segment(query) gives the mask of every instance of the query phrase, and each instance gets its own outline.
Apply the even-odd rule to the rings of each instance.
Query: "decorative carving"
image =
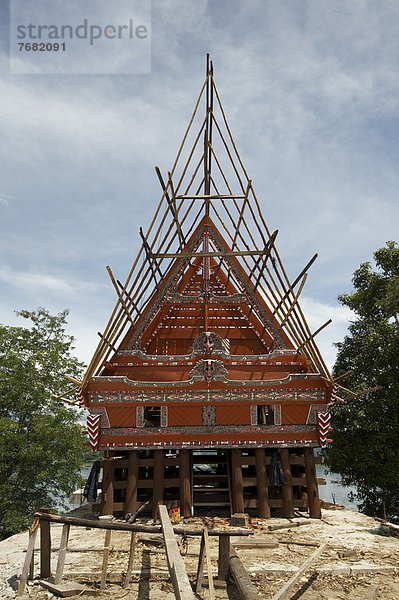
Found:
[[[293,389],[281,390],[276,389],[259,391],[203,390],[189,391],[185,390],[165,391],[140,391],[133,390],[126,392],[109,391],[105,392],[88,392],[89,403],[99,404],[104,403],[108,404],[127,403],[156,403],[160,405],[164,403],[219,402],[249,402],[266,401],[270,402],[293,401],[304,402],[313,400],[326,401],[326,392],[324,388],[303,388],[299,390]],[[324,411],[326,404],[311,404],[306,424],[316,424],[315,417],[315,410]],[[92,413],[102,410],[102,406],[90,408]]]
[[[225,381],[226,379],[227,371],[222,361],[216,360],[206,359],[208,360],[199,360],[195,366],[190,373],[190,379],[194,381],[199,381],[204,380],[208,382],[213,381]]]
[[[193,346],[193,354],[206,354],[210,355],[216,353],[226,353],[226,346],[224,342],[220,336],[213,332],[202,332],[195,340]]]
[[[257,405],[251,405],[250,408],[250,419],[251,425],[257,425],[257,420],[258,422],[257,415]]]
[[[319,435],[320,446],[323,448],[332,441],[332,440],[327,437],[330,430],[332,429],[331,424],[331,412],[317,412],[317,427]]]
[[[215,426],[216,424],[216,407],[207,405],[208,406],[203,406],[202,411],[202,422],[203,426]]]
[[[144,422],[144,406],[140,406],[136,408],[136,427],[141,428],[143,428],[145,423]]]
[[[101,414],[89,414],[87,417],[87,428],[89,439],[90,446],[93,451],[97,451],[99,446],[99,442],[101,425]]]
[[[104,428],[110,428],[110,423],[107,411],[105,407],[90,407],[90,411],[91,415],[101,415],[101,427]]]
[[[282,409],[281,405],[273,405],[274,413],[274,424],[277,425],[281,425],[282,423]]]
[[[168,407],[166,406],[161,406],[161,427],[167,427],[168,425]]]

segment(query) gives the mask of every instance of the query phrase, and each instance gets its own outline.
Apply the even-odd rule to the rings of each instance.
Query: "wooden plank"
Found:
[[[101,590],[105,589],[107,574],[110,546],[112,530],[107,530],[105,534],[105,538],[103,554],[103,558],[101,578],[100,588]]]
[[[327,547],[327,543],[322,543],[315,551],[299,568],[283,587],[283,588],[272,597],[272,600],[283,600],[292,589],[297,582],[302,576],[324,551]]]
[[[54,583],[57,584],[61,583],[62,579],[65,562],[67,548],[69,536],[70,528],[70,524],[64,524],[62,530],[60,545],[58,556],[56,571],[55,577],[54,579]]]
[[[286,483],[282,485],[282,493],[284,512],[284,516],[287,518],[292,518],[294,515],[294,505],[292,483],[292,479],[290,463],[289,450],[286,448],[281,448],[281,459]]]
[[[45,578],[51,577],[51,540],[50,523],[44,520],[40,520],[40,577]],[[45,514],[49,513],[49,509],[42,509],[41,512]]]
[[[34,548],[38,530],[39,525],[39,521],[36,516],[33,525],[29,533],[29,537],[28,546],[22,571],[17,593],[17,597],[24,595],[27,581],[30,569],[30,566],[33,561],[34,553]]]
[[[136,532],[132,532],[131,537],[128,564],[124,581],[123,586],[123,588],[127,588],[129,584],[132,571],[134,562],[134,555],[136,544],[137,533]]]
[[[174,590],[175,595],[178,600],[194,600],[195,598],[185,567],[184,562],[179,550],[176,539],[169,517],[166,506],[159,504],[159,513],[166,552],[168,566]]]
[[[112,458],[103,458],[103,479],[104,483],[102,493],[102,509],[101,511],[102,515],[112,515],[114,509],[113,504],[113,497],[114,493],[113,480],[114,468],[115,464]]]
[[[242,563],[234,548],[230,545],[229,560],[229,571],[233,577],[235,583],[241,595],[244,600],[259,600],[258,590],[257,589],[252,582],[249,574]]]
[[[313,448],[304,447],[305,468],[307,487],[307,492],[309,507],[309,513],[310,517],[320,519],[321,517],[321,511],[319,494],[318,489],[318,483],[315,466]]]
[[[40,581],[40,585],[45,588],[49,590],[54,595],[62,598],[73,597],[85,595],[85,592],[94,592],[83,585],[74,582],[70,582],[57,584],[47,581]],[[97,595],[95,590],[93,595]]]

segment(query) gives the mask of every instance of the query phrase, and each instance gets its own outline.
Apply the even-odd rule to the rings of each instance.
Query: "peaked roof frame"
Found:
[[[162,189],[162,195],[146,234],[140,229],[142,244],[124,283],[115,278],[110,267],[107,268],[118,299],[92,358],[82,382],[83,388],[93,375],[98,375],[129,329],[143,313],[163,278],[177,259],[185,257],[190,261],[205,254],[200,252],[185,253],[184,246],[203,216],[210,216],[231,244],[230,256],[237,261],[254,284],[254,291],[260,294],[284,332],[298,352],[304,354],[312,363],[314,370],[332,382],[332,377],[314,338],[331,320],[312,333],[299,303],[299,297],[306,281],[308,270],[317,257],[316,253],[292,283],[289,278],[275,244],[277,233],[269,230],[253,187],[235,144],[214,78],[212,62],[207,55],[206,76],[172,168],[165,180],[157,166],[156,170]],[[205,118],[199,117],[199,108],[202,100],[205,104]],[[222,167],[221,154],[225,159]],[[216,252],[211,255],[217,259]]]

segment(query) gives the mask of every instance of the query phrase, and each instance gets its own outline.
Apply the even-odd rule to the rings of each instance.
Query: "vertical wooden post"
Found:
[[[111,536],[112,530],[106,530],[103,554],[103,558],[101,578],[100,588],[101,590],[105,589],[106,583],[108,564],[110,548]]]
[[[266,462],[265,449],[263,448],[255,448],[255,458],[257,481],[258,507],[259,516],[262,518],[270,518],[270,511],[268,487],[268,483]]]
[[[134,450],[129,452],[128,465],[127,479],[126,488],[126,494],[124,508],[124,514],[135,513],[137,509],[137,489],[138,467],[138,451]]]
[[[230,451],[231,456],[232,476],[232,493],[233,509],[235,513],[243,513],[244,511],[243,479],[241,459],[241,450],[235,448]]]
[[[113,502],[114,488],[113,484],[114,472],[114,462],[112,458],[103,458],[103,473],[102,504],[102,515],[113,515]]]
[[[294,515],[293,492],[292,482],[292,478],[290,460],[290,454],[288,448],[282,448],[281,451],[281,459],[285,478],[287,483],[282,486],[283,508],[285,518],[292,518]]]
[[[42,520],[40,523],[40,577],[44,579],[51,577],[51,541],[50,522]],[[43,507],[40,512],[47,514],[49,513],[49,509]]]
[[[128,564],[124,581],[123,586],[123,588],[127,588],[129,584],[134,561],[134,554],[136,545],[136,541],[137,533],[132,531],[131,535],[130,548],[129,555]]]
[[[64,524],[62,530],[60,545],[57,564],[55,577],[54,579],[54,583],[57,584],[61,583],[62,579],[65,562],[67,548],[70,528],[70,524]]]
[[[179,476],[180,498],[180,506],[181,516],[188,519],[191,515],[191,485],[190,458],[190,454],[188,450],[180,450],[179,455]]]
[[[218,580],[227,580],[228,573],[229,567],[230,543],[230,537],[225,535],[223,536],[219,536],[218,562]]]
[[[310,517],[312,518],[321,519],[321,511],[316,471],[313,448],[305,447],[304,450],[305,471],[307,484],[307,491],[309,510]]]
[[[156,519],[158,511],[158,504],[163,503],[164,487],[164,450],[154,450],[154,459],[153,482],[153,518]]]

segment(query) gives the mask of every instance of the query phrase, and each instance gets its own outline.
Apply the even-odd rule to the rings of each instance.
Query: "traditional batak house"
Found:
[[[172,169],[165,175],[156,168],[163,194],[146,233],[140,228],[141,248],[124,283],[118,280],[107,266],[118,300],[81,385],[82,402],[89,412],[88,429],[92,450],[104,450],[102,513],[133,513],[144,503],[151,504],[154,512],[158,503],[178,503],[183,517],[221,506],[235,514],[251,510],[264,519],[276,514],[292,517],[295,509],[308,510],[312,517],[321,517],[314,449],[326,444],[329,425],[328,407],[335,385],[315,341],[316,332],[310,330],[298,300],[316,254],[297,277],[290,281],[276,247],[277,231],[270,231],[233,139],[213,75],[212,63],[208,60],[206,77]]]

